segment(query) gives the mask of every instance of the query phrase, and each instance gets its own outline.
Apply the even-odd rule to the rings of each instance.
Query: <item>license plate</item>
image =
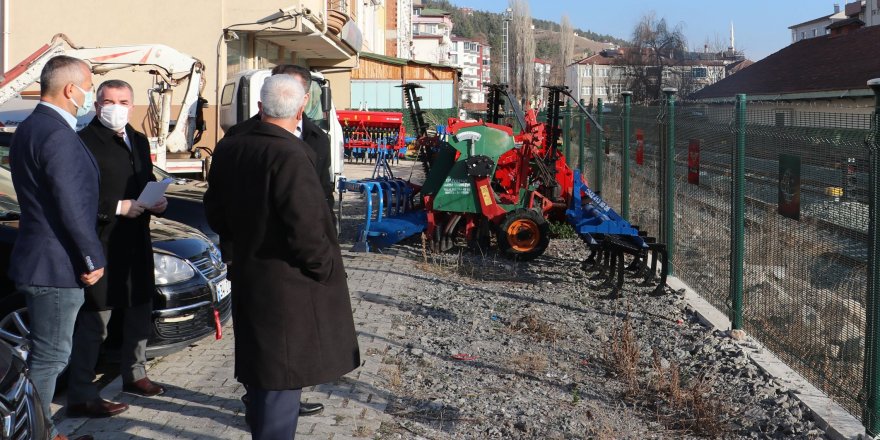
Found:
[[[231,283],[228,279],[224,279],[216,284],[217,302],[221,301],[231,293]]]

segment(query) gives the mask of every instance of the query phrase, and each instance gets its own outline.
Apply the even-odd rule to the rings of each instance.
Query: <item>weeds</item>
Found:
[[[710,397],[715,384],[704,375],[694,378],[686,383],[682,379],[679,364],[669,362],[666,367],[658,351],[653,349],[650,364],[652,374],[641,375],[640,354],[638,342],[628,314],[620,327],[606,345],[603,357],[606,364],[625,386],[625,397],[632,402],[638,402],[656,411],[660,419],[668,428],[716,437],[726,432],[725,409],[720,399]]]
[[[572,388],[571,394],[572,396],[572,403],[573,405],[577,405],[579,403],[580,399],[580,390],[578,384],[574,384]]]
[[[546,371],[548,365],[545,357],[542,355],[534,353],[527,353],[515,356],[511,360],[511,364],[519,370],[532,375],[537,375]]]
[[[518,319],[509,327],[512,331],[527,334],[539,341],[555,342],[563,335],[560,331],[534,314],[529,314]]]
[[[577,234],[572,226],[566,222],[554,221],[550,223],[550,237],[553,239],[566,239],[577,238]]]
[[[626,315],[619,329],[616,330],[608,342],[603,356],[606,362],[627,387],[627,393],[631,395],[637,394],[639,390],[638,376],[639,358],[639,353],[638,344],[629,315]]]
[[[393,367],[389,366],[383,368],[379,370],[380,375],[384,377],[388,384],[391,389],[399,389],[402,385],[402,378],[401,373],[399,367]]]

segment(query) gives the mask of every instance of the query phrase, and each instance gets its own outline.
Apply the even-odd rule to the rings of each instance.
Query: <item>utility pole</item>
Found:
[[[509,24],[512,19],[512,9],[508,7],[503,15],[503,65],[503,74],[502,83],[509,84],[510,79],[509,74]]]

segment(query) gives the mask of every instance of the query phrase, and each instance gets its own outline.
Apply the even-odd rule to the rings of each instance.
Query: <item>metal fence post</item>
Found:
[[[566,99],[563,134],[563,147],[564,153],[566,157],[566,162],[569,167],[571,166],[571,144],[570,140],[571,124],[571,109],[570,102]]]
[[[601,195],[603,183],[603,160],[604,156],[603,149],[604,145],[601,131],[597,129],[596,132],[596,142],[594,150],[594,178],[593,189],[596,193]],[[597,98],[597,121],[600,126],[596,128],[600,128],[604,125],[603,118],[604,105],[602,98]]]
[[[745,171],[746,123],[746,94],[737,94],[736,99],[736,149],[732,157],[733,161],[732,165],[733,175],[732,182],[731,219],[731,247],[729,295],[732,306],[729,317],[732,323],[732,329],[739,330],[743,328],[743,284],[744,240]]]
[[[583,174],[584,168],[584,162],[585,148],[586,142],[584,138],[585,132],[585,117],[583,112],[578,112],[579,116],[578,128],[579,138],[578,153],[579,151],[578,164],[578,168]],[[584,101],[582,98],[580,103],[583,107]]]
[[[872,120],[872,129],[867,142],[870,163],[869,180],[869,197],[868,252],[866,314],[865,355],[863,374],[863,384],[866,395],[866,402],[863,412],[863,422],[870,436],[880,435],[880,382],[880,370],[880,338],[878,338],[878,321],[880,321],[880,224],[878,224],[878,208],[880,208],[880,157],[878,157],[880,146],[880,77],[867,82],[875,94],[875,110]]]
[[[630,167],[631,117],[631,103],[632,91],[624,91],[621,93],[624,98],[623,134],[622,151],[621,202],[621,215],[624,219],[629,220],[629,212],[630,172]]]
[[[661,182],[665,191],[663,209],[665,213],[663,217],[665,222],[663,226],[668,255],[669,274],[673,274],[675,242],[674,227],[675,183],[675,177],[676,173],[675,164],[675,95],[678,89],[666,87],[662,90],[666,98],[667,111],[666,120],[666,145],[665,164],[663,164],[666,170],[664,174],[665,182]]]

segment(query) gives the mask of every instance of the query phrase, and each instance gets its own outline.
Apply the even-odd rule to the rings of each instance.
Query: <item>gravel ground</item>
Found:
[[[377,438],[479,439],[490,438],[518,439],[775,438],[825,438],[808,409],[792,397],[793,392],[766,375],[750,362],[738,344],[725,332],[709,330],[700,323],[677,291],[651,298],[637,280],[628,280],[621,299],[607,299],[593,273],[579,269],[586,250],[577,239],[554,239],[545,255],[530,263],[509,262],[492,251],[477,253],[460,248],[445,254],[429,254],[416,236],[385,251],[404,257],[410,264],[394,268],[424,281],[401,292],[388,292],[398,307],[411,313],[393,325],[405,332],[405,339],[391,342],[382,362],[397,365],[397,369],[382,371],[392,396],[387,412],[394,421],[384,425]],[[342,224],[342,246],[352,244],[359,219],[355,217],[361,202],[349,194]]]
[[[425,284],[394,295],[400,307],[411,312],[404,321],[395,323],[407,333],[399,348],[387,351],[385,362],[399,365],[396,372],[384,372],[394,396],[388,411],[397,423],[384,431],[383,438],[567,438],[824,438],[824,433],[814,425],[809,410],[794,400],[790,391],[758,370],[725,332],[711,331],[699,323],[676,291],[657,298],[646,296],[647,288],[625,286],[623,299],[610,300],[594,288],[600,283],[578,267],[583,248],[577,240],[554,240],[546,255],[529,264],[508,262],[493,254],[480,255],[464,252],[440,255],[423,254],[420,243],[401,244],[394,252],[410,257],[413,265],[399,269],[421,276]]]

